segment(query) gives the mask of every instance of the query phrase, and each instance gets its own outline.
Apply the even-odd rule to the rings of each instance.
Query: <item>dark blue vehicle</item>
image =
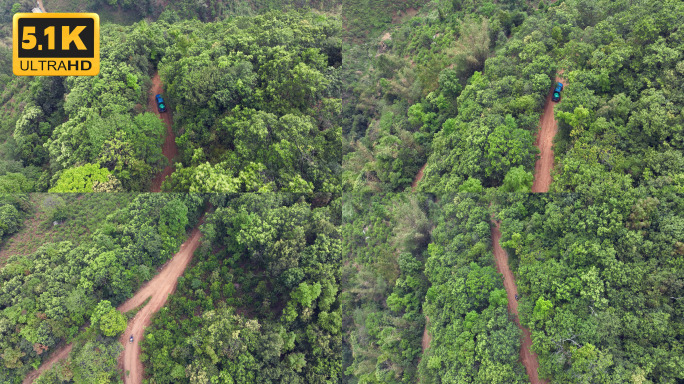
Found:
[[[155,96],[158,107],[159,112],[161,113],[166,112],[166,108],[165,103],[161,95],[159,94],[158,94]]]
[[[563,84],[559,82],[557,83],[552,96],[552,101],[556,102],[560,101],[561,97],[561,93],[563,89]]]

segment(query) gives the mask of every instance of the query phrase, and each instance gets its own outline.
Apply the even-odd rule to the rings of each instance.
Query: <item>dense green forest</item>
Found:
[[[17,223],[43,205],[42,220],[57,236],[31,253],[12,255],[0,273],[0,321],[3,381],[17,380],[63,340],[75,342],[69,358],[44,374],[38,382],[92,382],[94,377],[117,379],[118,336],[131,316],[113,309],[133,293],[178,248],[187,230],[196,224],[208,201],[212,208],[201,228],[203,242],[167,304],[155,317],[143,340],[143,361],[148,377],[155,382],[202,382],[213,377],[236,382],[444,383],[449,382],[498,383],[527,382],[518,358],[520,332],[506,311],[507,299],[493,261],[490,231],[492,213],[502,222],[502,246],[508,251],[519,289],[520,321],[533,332],[534,348],[540,356],[540,375],[554,383],[677,382],[682,380],[681,339],[684,239],[684,200],[676,185],[654,190],[643,186],[625,191],[615,189],[589,194],[466,194],[435,196],[423,194],[345,194],[341,199],[283,194],[194,195],[154,194],[19,195],[5,203],[20,211]],[[424,327],[431,340],[425,352],[420,349]]]
[[[517,1],[495,3],[458,1],[430,3],[411,19],[388,29],[386,33],[345,51],[346,79],[344,119],[345,147],[343,186],[344,190],[400,191],[409,186],[418,169],[427,161],[427,167],[420,191],[444,193],[502,186],[507,175],[511,180],[504,190],[528,190],[535,159],[534,137],[546,95],[557,72],[562,69],[567,83],[564,98],[555,112],[560,125],[555,150],[557,161],[554,191],[578,191],[595,181],[638,185],[662,176],[681,182],[683,133],[681,79],[683,67],[684,40],[680,28],[684,12],[681,1],[650,2],[566,0],[548,4],[542,0],[537,8]]]
[[[500,383],[529,382],[518,358],[520,332],[506,311],[507,299],[491,253],[490,214],[502,221],[502,246],[507,250],[517,280],[521,322],[532,331],[533,348],[539,355],[539,375],[553,383],[675,383],[684,379],[684,362],[681,358],[684,275],[684,206],[681,191],[672,186],[656,190],[643,187],[583,194],[461,194],[436,198],[421,194],[345,194],[343,208],[344,269],[342,282],[343,326],[347,335],[344,357],[346,373],[343,383],[440,383],[453,382]],[[421,336],[428,316],[427,331],[431,339],[428,350],[421,354]]]
[[[159,20],[138,22],[128,27],[107,22],[103,26],[103,74],[94,78],[52,78],[18,79],[5,72],[3,81],[0,178],[27,178],[12,191],[144,191],[166,162],[160,151],[164,126],[144,111],[150,75],[159,68],[169,97],[180,154],[176,173],[165,185],[167,191],[205,191],[402,191],[408,187],[419,169],[427,163],[421,191],[440,193],[478,191],[481,187],[502,187],[509,191],[528,191],[537,151],[534,144],[540,113],[554,76],[562,69],[566,85],[564,100],[556,109],[558,128],[554,191],[580,191],[594,179],[635,186],[663,175],[681,184],[682,158],[681,74],[682,70],[681,2],[670,0],[663,3],[570,0],[530,5],[522,1],[493,2],[459,1],[351,2],[345,6],[331,2],[210,2],[211,6],[227,8],[213,16],[202,16],[182,1],[156,17],[156,10],[134,11]],[[271,9],[298,9],[291,13],[256,14]],[[145,2],[113,4],[121,8],[144,6]],[[0,59],[9,62],[9,51],[2,49]],[[310,14],[300,11],[312,6],[319,10]]]
[[[430,237],[431,223],[425,210],[428,201],[424,197],[404,195],[377,196],[369,194],[345,194],[342,208],[344,249],[344,266],[342,283],[343,325],[347,335],[346,343],[347,349],[343,355],[346,368],[343,383],[403,383],[415,382],[417,375],[417,367],[421,354],[421,337],[425,323],[422,311],[425,293],[429,282],[423,273],[427,247]]]
[[[129,296],[155,273],[155,269],[175,253],[185,237],[186,230],[196,224],[204,208],[204,199],[198,195],[153,194],[139,195],[96,194],[80,196],[84,200],[93,199],[95,203],[104,200],[125,201],[121,208],[111,211],[109,204],[96,204],[92,210],[83,209],[75,215],[56,205],[52,210],[61,212],[61,223],[73,221],[85,226],[90,214],[100,218],[99,224],[92,232],[77,237],[76,241],[46,242],[33,253],[12,255],[0,271],[0,346],[3,365],[0,363],[0,382],[17,382],[33,367],[38,366],[46,350],[51,350],[62,341],[82,337],[78,329],[90,320],[94,334],[90,343],[102,342],[110,348],[115,348],[118,335],[107,331],[108,327],[95,327],[99,318],[116,315],[110,310]],[[99,347],[85,345],[80,359],[91,359],[87,350]],[[116,377],[116,371],[109,366],[109,377]],[[43,195],[50,201],[59,195]],[[50,225],[54,216],[46,218]],[[114,323],[114,329],[123,330]]]
[[[502,281],[494,266],[490,234],[490,217],[486,199],[481,200],[481,195],[462,194],[452,198],[444,195],[435,219],[436,226],[432,232],[433,241],[428,247],[428,256],[424,272],[430,281],[430,287],[426,294],[424,314],[430,318],[428,330],[434,339],[421,361],[421,382],[432,383],[459,382],[486,383],[524,383],[528,380],[519,359],[520,341],[520,331],[511,320],[506,308],[507,300]]]
[[[382,196],[347,193],[343,207],[345,251],[345,269],[343,291],[344,325],[349,334],[348,351],[344,356],[347,365],[345,383],[435,383],[458,382],[487,383],[525,383],[525,371],[518,360],[520,331],[510,319],[506,309],[507,299],[501,280],[494,267],[491,247],[488,199],[481,195],[441,196],[438,202],[426,195],[392,194]],[[423,354],[420,344],[427,316],[429,320],[427,331],[432,339],[428,349]]]
[[[523,194],[498,196],[497,215],[502,221],[502,244],[507,250],[516,271],[522,322],[532,330],[535,346],[540,358],[540,376],[551,376],[556,383],[675,383],[684,380],[683,338],[684,330],[681,319],[684,314],[684,198],[670,187],[662,189],[603,190],[598,193],[534,195]]]
[[[145,381],[152,383],[319,383],[367,384],[530,383],[520,356],[523,341],[493,257],[491,220],[501,220],[502,239],[517,286],[520,324],[531,332],[541,378],[552,383],[684,383],[684,189],[684,5],[681,1],[605,0],[252,0],[202,1],[44,0],[49,11],[97,11],[101,17],[101,73],[93,77],[15,77],[11,71],[11,22],[13,13],[30,11],[36,4],[27,0],[0,0],[0,217],[0,382],[17,383],[61,346],[71,344],[69,356],[44,373],[35,383],[120,382],[121,334],[143,306],[122,314],[117,310],[179,250],[190,229],[200,227],[201,243],[164,307],[154,314],[141,342]],[[535,142],[545,106],[557,122],[550,194],[529,194],[539,153]],[[178,151],[160,194],[128,194],[150,190],[153,178],[170,165],[164,154],[166,124],[147,106],[155,75],[159,76]],[[545,102],[558,75],[565,85],[562,101],[550,105]],[[425,177],[412,187],[421,168]]]
[[[0,194],[0,245],[10,236],[19,231],[27,214],[30,209],[30,204],[28,200],[28,196],[24,194]],[[2,260],[0,260],[0,264],[2,264]]]
[[[341,40],[336,36],[339,25],[323,16],[273,13],[264,16],[237,19],[215,24],[188,23],[168,49],[159,67],[162,80],[166,85],[167,95],[174,112],[174,128],[181,134],[176,140],[181,154],[178,169],[164,188],[179,191],[205,192],[274,191],[292,192],[339,191],[338,173],[341,161],[340,129],[333,120],[340,110],[340,100],[334,97],[339,87],[335,67],[341,64]]]
[[[213,382],[240,383],[336,383],[341,373],[341,312],[338,298],[341,254],[338,199],[320,207],[323,202],[311,197],[280,193],[274,194],[212,195],[211,201],[215,209],[201,227],[203,243],[196,253],[193,264],[179,281],[177,292],[170,299],[167,307],[159,312],[143,343],[143,361],[151,381],[157,383],[188,383]]]
[[[146,110],[151,75],[159,68],[175,121],[174,128],[181,153],[176,173],[166,185],[166,190],[199,192],[282,191],[337,191],[341,160],[341,130],[334,120],[340,109],[336,69],[341,63],[341,41],[338,36],[339,23],[321,14],[272,12],[257,16],[233,17],[210,23],[196,21],[142,21],[130,26],[105,23],[101,32],[101,72],[95,77],[51,77],[17,78],[6,72],[3,94],[3,122],[0,131],[4,143],[0,151],[0,185],[8,192],[48,191],[53,192],[149,191],[151,179],[168,164],[161,150],[166,129],[162,120]],[[12,56],[4,50],[3,60],[8,63]]]

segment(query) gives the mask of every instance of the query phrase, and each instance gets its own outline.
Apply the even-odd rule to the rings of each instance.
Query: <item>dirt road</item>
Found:
[[[68,356],[71,351],[73,344],[69,344],[54,352],[51,356],[47,361],[43,362],[39,368],[30,372],[22,382],[22,384],[31,384],[36,379],[44,372],[50,369],[55,363],[64,359]]]
[[[119,367],[124,371],[124,383],[141,384],[143,377],[143,367],[140,358],[141,351],[140,342],[143,338],[144,329],[150,324],[152,316],[163,307],[169,296],[175,289],[178,279],[183,273],[192,258],[193,253],[199,245],[200,235],[199,229],[195,228],[186,242],[182,244],[178,253],[168,262],[160,273],[151,280],[130,299],[117,308],[124,313],[134,309],[142,304],[150,297],[150,301],[129,321],[128,327],[125,332],[121,335],[120,340],[125,348],[119,358]],[[134,342],[130,343],[128,339],[133,334]]]
[[[557,123],[554,117],[554,106],[557,104],[551,100],[552,92],[546,98],[544,110],[540,119],[540,129],[537,136],[535,145],[540,149],[540,156],[535,165],[534,180],[531,191],[544,193],[548,191],[552,180],[551,173],[554,163],[554,155],[552,147],[554,138],[557,132]],[[554,84],[558,82],[566,82],[559,77],[556,77]]]
[[[164,265],[160,273],[142,287],[131,299],[120,305],[117,309],[124,313],[140,306],[150,297],[150,301],[129,321],[127,330],[122,334],[120,340],[125,348],[119,358],[119,368],[123,369],[125,373],[130,372],[124,379],[124,383],[142,383],[143,373],[142,364],[140,360],[140,343],[145,328],[150,324],[151,318],[166,302],[168,297],[175,289],[178,277],[182,275],[199,243],[200,233],[198,225],[191,233],[188,239],[181,245],[180,249],[169,262]],[[71,343],[54,352],[49,359],[42,364],[38,369],[30,372],[21,384],[30,384],[44,372],[48,370],[57,362],[67,358],[73,346]],[[134,335],[134,343],[127,342],[130,335]]]
[[[500,240],[501,236],[500,229],[500,223],[492,220],[491,234],[492,238],[495,261],[498,272],[502,274],[505,289],[507,293],[508,303],[508,310],[513,316],[516,324],[523,332],[523,338],[521,346],[520,355],[521,360],[526,369],[531,384],[546,384],[547,381],[538,379],[538,368],[539,366],[537,356],[531,349],[532,344],[531,335],[529,330],[521,326],[518,316],[518,304],[515,296],[517,293],[517,287],[515,283],[514,277],[509,267],[507,254],[500,245]]]
[[[415,178],[412,184],[412,192],[415,192],[418,182],[420,182],[422,179],[424,175],[424,171],[428,164],[427,165],[427,161],[420,169]]]
[[[431,339],[431,338],[428,332],[429,318],[430,317],[426,316],[426,322],[424,331],[422,339],[422,352],[424,353],[426,349],[428,349],[430,345]]]
[[[44,7],[43,4],[42,0],[37,0],[38,5],[41,10],[43,13],[47,13],[47,12]]]
[[[151,87],[148,99],[148,112],[156,113],[164,122],[167,128],[166,135],[162,150],[164,156],[168,159],[169,163],[152,181],[151,192],[160,192],[162,183],[166,177],[173,173],[173,160],[178,153],[177,146],[175,140],[175,136],[172,129],[172,119],[171,112],[169,111],[162,113],[158,112],[155,96],[158,94],[162,94],[163,88],[158,72],[152,77],[152,87]]]

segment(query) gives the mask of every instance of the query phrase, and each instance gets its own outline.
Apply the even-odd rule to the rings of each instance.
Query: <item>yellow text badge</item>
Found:
[[[100,70],[100,33],[99,16],[94,13],[16,13],[13,19],[13,73],[18,76],[93,76],[98,74]]]

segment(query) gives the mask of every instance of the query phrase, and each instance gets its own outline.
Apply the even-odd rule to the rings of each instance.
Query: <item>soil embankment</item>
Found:
[[[166,135],[162,150],[163,154],[168,160],[169,164],[158,174],[154,178],[152,181],[151,192],[160,192],[162,183],[174,170],[173,165],[173,160],[179,152],[175,141],[175,136],[172,129],[172,117],[170,112],[159,113],[155,97],[158,94],[162,94],[163,87],[158,73],[155,73],[152,79],[152,86],[149,93],[148,102],[148,112],[156,113],[164,122],[166,126]]]
[[[500,245],[500,240],[501,236],[500,229],[500,223],[492,220],[491,234],[492,238],[494,255],[497,269],[503,276],[503,280],[508,300],[508,310],[513,316],[516,324],[523,333],[523,338],[521,344],[520,357],[530,379],[530,384],[546,384],[547,382],[538,378],[538,370],[539,366],[537,356],[531,349],[532,344],[531,335],[529,330],[521,326],[518,316],[518,304],[515,298],[517,294],[517,288],[514,277],[509,267],[507,254]]]
[[[431,339],[431,337],[428,332],[429,318],[430,317],[426,316],[426,322],[424,331],[422,339],[422,352],[424,353],[426,349],[428,349],[430,345]]]
[[[544,110],[540,119],[540,128],[537,136],[535,145],[540,149],[540,156],[535,164],[534,179],[533,185],[531,191],[544,193],[548,192],[552,180],[551,173],[554,163],[553,141],[558,129],[554,114],[554,106],[557,104],[551,100],[552,92],[546,98]],[[565,82],[560,77],[556,77],[554,84],[558,82]]]
[[[428,164],[427,165],[427,161],[420,169],[415,177],[415,178],[412,184],[412,191],[415,192],[417,185],[422,179],[424,175],[424,171]]]

